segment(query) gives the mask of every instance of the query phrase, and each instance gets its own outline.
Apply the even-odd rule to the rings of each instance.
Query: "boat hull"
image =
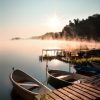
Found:
[[[49,73],[50,69],[47,73],[48,73],[48,83],[52,86],[57,89],[57,88],[61,88],[69,85],[71,85],[73,84],[67,81],[61,80],[55,77]],[[52,71],[53,71],[53,70],[52,69]],[[57,69],[57,71],[58,71],[58,70]]]
[[[55,70],[49,70],[47,71],[48,77],[48,83],[54,87],[57,88],[59,88],[74,84],[82,82],[89,78],[89,77],[82,75],[74,73],[70,73],[65,71]]]
[[[51,76],[49,76],[48,79],[48,83],[52,86],[57,89],[60,88],[70,85],[71,85],[71,83],[60,80]]]
[[[14,89],[17,94],[25,100],[34,100],[36,95],[37,94],[32,93],[34,94],[31,94],[28,92],[24,90],[17,85],[13,83],[12,84]]]
[[[22,71],[18,70],[15,70],[14,72],[10,74],[10,79],[12,83],[14,89],[18,95],[20,95],[23,99],[28,100],[34,100],[36,95],[37,95],[44,92],[45,91],[50,91],[50,89],[49,89],[37,80],[38,79],[33,78]],[[30,82],[33,84],[30,84],[33,86],[28,86],[29,85],[30,85],[29,83],[27,86],[25,86],[21,85],[24,83],[25,85],[25,82]],[[33,87],[34,84],[37,84],[39,86],[37,87]]]

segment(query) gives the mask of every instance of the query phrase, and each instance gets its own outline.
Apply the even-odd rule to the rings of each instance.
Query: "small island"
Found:
[[[15,37],[10,40],[19,40],[23,39],[19,37]]]

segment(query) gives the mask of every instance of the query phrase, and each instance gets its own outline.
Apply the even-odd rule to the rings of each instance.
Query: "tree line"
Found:
[[[73,38],[78,37],[81,39],[93,39],[99,41],[100,41],[100,14],[95,14],[91,16],[90,16],[86,19],[79,20],[78,18],[73,20],[73,23],[70,19],[69,24],[70,25],[66,25],[63,29],[61,33],[61,37],[65,36],[66,38],[71,37]]]
[[[65,39],[69,39],[69,38],[71,39],[76,38],[88,40],[92,39],[98,41],[100,41],[100,14],[95,14],[91,16],[90,16],[86,19],[79,20],[78,18],[73,20],[73,23],[70,19],[69,22],[69,24],[65,26],[62,30],[62,32],[49,32],[41,36],[42,39],[49,39],[47,38],[52,39],[60,39],[64,38]]]

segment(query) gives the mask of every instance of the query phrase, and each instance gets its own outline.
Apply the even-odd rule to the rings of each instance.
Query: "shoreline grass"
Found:
[[[83,58],[72,60],[70,61],[73,63],[81,63],[92,62],[93,61],[100,62],[100,57],[93,57],[89,58]]]

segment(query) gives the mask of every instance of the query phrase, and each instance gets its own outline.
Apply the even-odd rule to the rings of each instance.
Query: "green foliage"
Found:
[[[83,58],[75,60],[72,60],[73,63],[82,63],[94,61],[100,62],[100,57],[92,57],[90,58]]]

